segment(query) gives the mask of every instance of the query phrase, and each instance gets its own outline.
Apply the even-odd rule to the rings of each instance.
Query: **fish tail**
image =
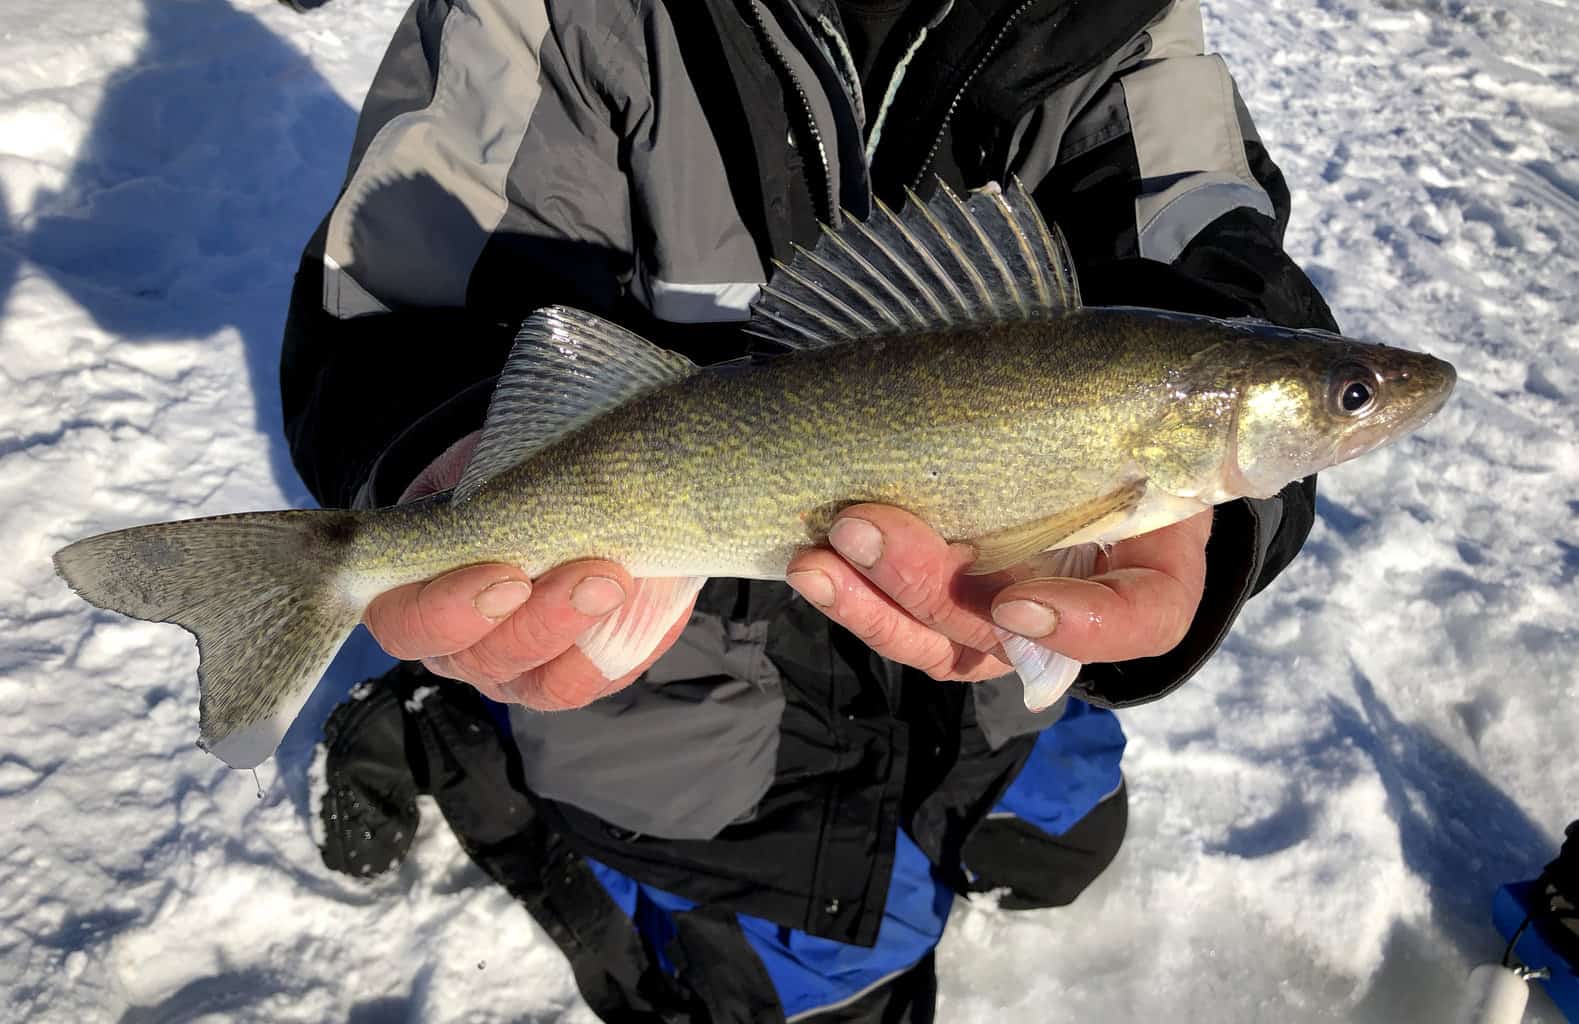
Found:
[[[57,571],[82,598],[97,606],[148,621],[177,623],[197,637],[200,660],[200,746],[235,768],[254,767],[269,756],[363,612],[363,600],[354,593],[354,540],[364,514],[324,510],[249,513],[141,526],[87,538],[58,551],[53,559]]]

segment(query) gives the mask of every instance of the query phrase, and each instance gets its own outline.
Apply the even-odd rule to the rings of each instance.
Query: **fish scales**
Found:
[[[822,540],[837,508],[867,500],[897,505],[914,512],[951,540],[966,540],[1098,497],[1137,472],[1129,449],[1169,398],[1165,367],[1186,363],[1223,336],[1148,313],[1090,308],[1043,321],[892,337],[778,359],[743,372],[701,373],[621,407],[500,476],[464,503],[441,502],[366,521],[356,543],[387,568],[379,587],[424,579],[459,564],[495,561],[522,564],[532,575],[574,558],[603,557],[625,564],[635,575],[781,578],[794,551]]]

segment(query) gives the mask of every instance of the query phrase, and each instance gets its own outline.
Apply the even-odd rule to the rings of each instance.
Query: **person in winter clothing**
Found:
[[[568,955],[588,1004],[607,1020],[930,1020],[932,955],[955,893],[1002,890],[1001,907],[1052,907],[1072,901],[1111,861],[1124,834],[1123,733],[1110,709],[1156,700],[1185,682],[1216,649],[1244,602],[1292,560],[1313,521],[1314,479],[1118,545],[1094,582],[1027,581],[983,608],[952,596],[963,556],[902,510],[867,505],[844,511],[825,548],[792,562],[790,584],[713,579],[649,664],[619,681],[603,680],[571,644],[632,592],[630,575],[610,562],[575,562],[530,582],[513,566],[477,566],[382,596],[367,613],[375,637],[405,664],[330,718],[325,861],[354,873],[383,871],[410,844],[417,792],[432,793],[469,854],[518,898]],[[1336,330],[1322,298],[1280,247],[1290,198],[1220,58],[1206,53],[1197,3],[1133,0],[1091,6],[1063,0],[655,0],[570,7],[542,0],[418,0],[403,20],[365,101],[344,190],[306,249],[293,293],[281,368],[286,427],[298,472],[325,506],[381,506],[455,482],[520,320],[551,302],[586,308],[705,364],[748,352],[741,328],[759,284],[825,224],[947,184],[959,191],[1017,176],[1070,241],[1087,303],[1141,305]],[[1067,699],[1033,714],[991,637],[995,621],[1089,663]]]

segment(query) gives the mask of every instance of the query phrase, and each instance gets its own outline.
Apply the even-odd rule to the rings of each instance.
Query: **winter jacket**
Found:
[[[845,49],[838,6],[830,0],[654,0],[572,5],[545,0],[418,0],[402,22],[363,106],[344,190],[306,249],[294,291],[281,369],[287,433],[300,475],[324,505],[388,504],[427,462],[482,420],[488,393],[522,317],[550,301],[591,309],[706,364],[746,350],[739,326],[773,262],[816,240],[817,226],[946,182],[962,190],[1016,174],[1071,241],[1086,299],[1336,329],[1318,293],[1280,248],[1290,197],[1219,57],[1206,54],[1194,1],[924,0],[909,10],[863,89]],[[713,580],[680,642],[638,683],[579,712],[511,716],[524,774],[553,829],[586,857],[697,904],[719,905],[846,944],[875,941],[901,828],[940,871],[960,873],[961,852],[1064,705],[1038,715],[1024,710],[1014,678],[973,686],[935,682],[882,660],[780,584]],[[1270,499],[1233,501],[1216,510],[1203,603],[1185,640],[1163,657],[1087,667],[1073,692],[1100,707],[1121,707],[1156,699],[1185,682],[1219,645],[1243,603],[1291,560],[1312,524],[1314,479]]]

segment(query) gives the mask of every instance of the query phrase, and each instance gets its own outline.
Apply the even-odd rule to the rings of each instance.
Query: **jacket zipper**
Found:
[[[948,127],[965,92],[985,67],[1016,20],[1039,0],[1024,0],[1010,14],[1001,26],[987,49],[961,83],[948,106],[926,157],[918,169],[910,185],[912,190],[919,190],[936,157]]]
[[[803,124],[817,151],[817,160],[821,175],[823,207],[818,213],[818,219],[830,224],[835,221],[836,200],[824,143],[808,95],[779,47],[767,29],[758,0],[749,0],[748,4],[758,35],[782,74],[794,88],[804,120]]]

